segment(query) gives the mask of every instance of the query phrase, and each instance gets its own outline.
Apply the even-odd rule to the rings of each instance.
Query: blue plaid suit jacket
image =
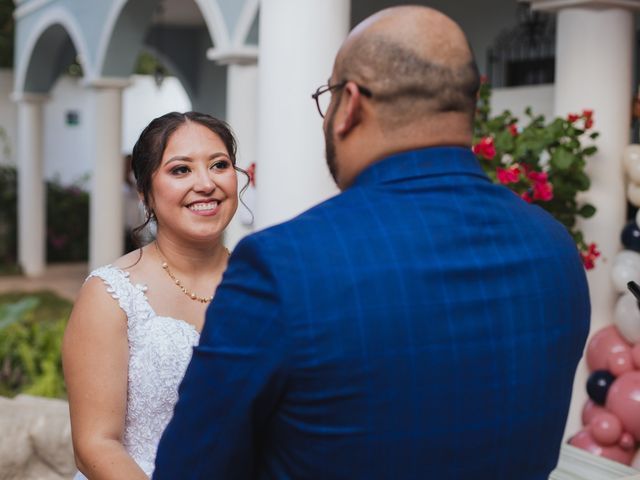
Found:
[[[444,147],[405,152],[380,161],[363,172],[350,189],[291,220],[248,237],[238,245],[207,315],[205,327],[181,387],[175,415],[160,442],[155,479],[436,479],[473,478],[546,479],[556,463],[569,404],[573,377],[589,329],[590,305],[584,270],[576,248],[564,227],[538,207],[527,204],[509,190],[491,183],[468,148]]]

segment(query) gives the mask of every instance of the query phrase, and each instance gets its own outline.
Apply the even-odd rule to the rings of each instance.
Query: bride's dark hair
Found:
[[[247,172],[236,165],[236,157],[237,147],[235,138],[227,123],[209,115],[197,112],[191,111],[186,113],[171,112],[152,120],[148,126],[143,130],[132,151],[132,169],[136,182],[136,190],[142,194],[145,211],[145,219],[143,223],[133,229],[131,234],[134,244],[137,248],[142,247],[141,233],[155,217],[150,205],[152,176],[158,169],[169,138],[178,128],[188,122],[197,123],[209,129],[221,139],[227,150],[234,169],[247,177],[247,182],[241,190],[241,195],[249,185],[249,176]]]

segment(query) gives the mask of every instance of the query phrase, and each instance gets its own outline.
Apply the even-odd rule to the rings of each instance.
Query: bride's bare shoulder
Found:
[[[111,263],[112,265],[122,270],[132,272],[144,267],[147,262],[147,257],[149,256],[147,253],[148,247],[143,247],[132,251],[120,257]]]

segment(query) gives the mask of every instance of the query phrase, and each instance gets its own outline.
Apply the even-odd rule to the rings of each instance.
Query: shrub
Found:
[[[578,114],[571,114],[564,118],[556,118],[546,124],[544,116],[533,114],[529,107],[525,112],[526,120],[518,126],[519,119],[506,111],[494,117],[490,116],[490,85],[482,83],[480,90],[474,129],[474,151],[488,176],[496,183],[504,185],[527,202],[535,204],[546,210],[566,227],[574,240],[587,269],[593,268],[595,260],[599,255],[596,245],[586,241],[576,222],[578,217],[589,218],[597,212],[594,206],[577,200],[578,194],[589,189],[590,181],[585,171],[587,157],[592,156],[597,150],[596,145],[582,145],[597,138],[598,133],[593,131],[593,111],[585,110]]]
[[[9,166],[0,166],[0,266],[3,266],[2,270],[10,270],[10,266],[17,264],[17,181],[16,168]]]
[[[63,186],[57,181],[47,181],[46,186],[47,221],[46,256],[48,262],[86,261],[88,257],[89,215],[89,194],[78,184]],[[0,166],[0,272],[7,273],[15,273],[17,261],[17,174],[15,166]]]
[[[0,295],[0,395],[11,397],[21,393],[40,396],[62,398],[67,396],[62,372],[61,355],[61,344],[66,322],[71,310],[71,303],[49,292],[40,292],[33,294],[16,293]]]
[[[69,186],[62,186],[58,181],[48,181],[47,189],[47,262],[86,261],[88,257],[89,219],[89,194],[76,184]]]

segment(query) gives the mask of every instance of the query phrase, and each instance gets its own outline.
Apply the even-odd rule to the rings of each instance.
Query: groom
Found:
[[[452,20],[426,7],[404,6],[383,10],[354,28],[339,51],[330,81],[313,96],[330,96],[327,109],[322,110],[328,165],[342,193],[292,220],[245,238],[236,248],[223,281],[207,313],[207,321],[182,384],[175,414],[160,443],[154,479],[274,479],[479,478],[546,479],[557,461],[575,370],[588,332],[590,307],[584,271],[576,248],[565,228],[540,208],[527,204],[507,189],[490,183],[470,149],[478,75],[465,35]]]

